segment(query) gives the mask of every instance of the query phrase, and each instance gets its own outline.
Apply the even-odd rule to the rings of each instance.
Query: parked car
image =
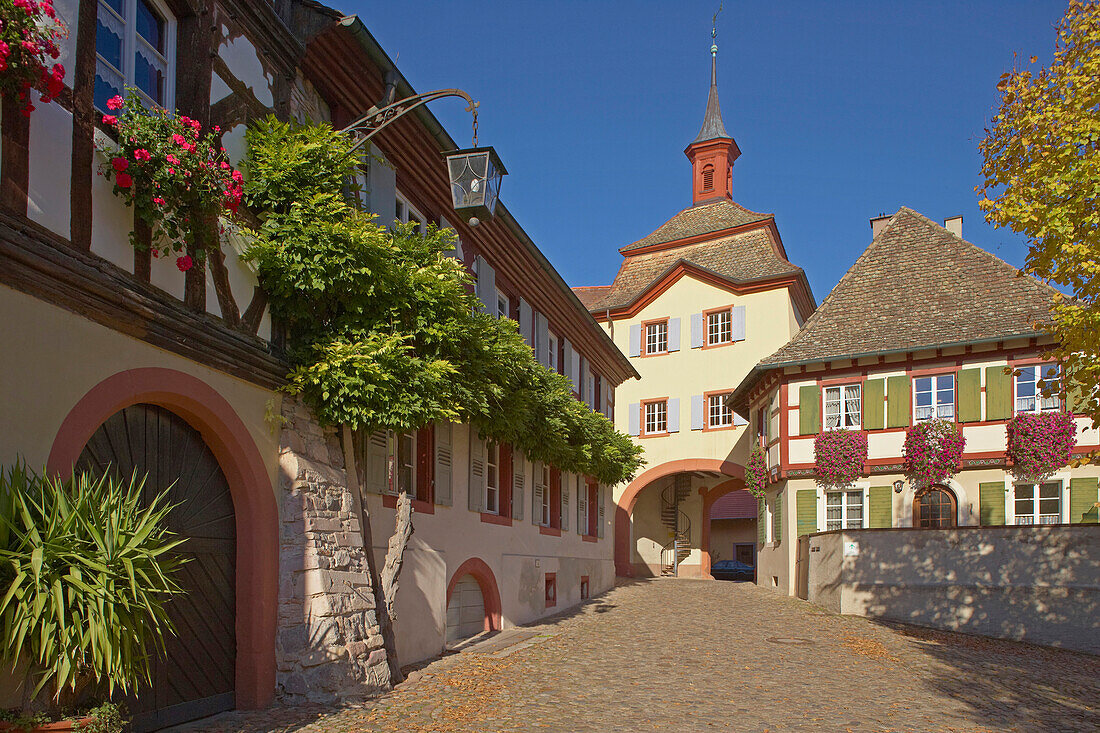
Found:
[[[744,581],[754,581],[755,571],[754,567],[744,563],[733,560],[723,560],[713,563],[711,570],[711,575],[716,579],[721,580]]]

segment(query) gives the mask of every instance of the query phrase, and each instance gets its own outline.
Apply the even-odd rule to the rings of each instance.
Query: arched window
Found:
[[[944,487],[934,485],[923,490],[915,496],[913,510],[913,522],[915,528],[952,528],[956,526],[957,506],[954,494]]]
[[[704,168],[702,173],[703,181],[703,191],[709,191],[713,189],[713,184],[714,170],[713,166],[709,165]]]

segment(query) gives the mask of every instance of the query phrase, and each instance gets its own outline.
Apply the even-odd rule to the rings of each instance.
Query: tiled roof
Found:
[[[731,519],[756,518],[758,511],[758,501],[748,490],[738,490],[726,494],[717,499],[711,506],[710,519]]]
[[[590,310],[616,309],[629,306],[652,285],[682,261],[734,282],[746,282],[801,273],[801,269],[781,257],[777,252],[767,230],[758,229],[709,241],[626,257],[605,298]]]
[[[753,223],[766,221],[773,218],[772,214],[752,212],[736,203],[724,198],[715,202],[693,206],[683,210],[646,237],[622,248],[621,252],[626,254],[634,250]]]
[[[596,310],[600,305],[610,290],[612,286],[580,286],[571,288],[582,304],[590,311]]]
[[[761,362],[760,367],[852,357],[859,355],[1007,338],[1034,333],[1033,324],[1049,321],[1049,308],[1057,291],[1032,277],[1019,276],[1017,269],[905,206],[896,213],[789,343]]]

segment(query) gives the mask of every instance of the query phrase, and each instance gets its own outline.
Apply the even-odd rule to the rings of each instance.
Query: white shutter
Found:
[[[605,510],[604,506],[605,500],[605,487],[600,484],[597,488],[597,537],[604,538]]]
[[[633,357],[640,356],[641,350],[641,325],[631,325],[629,331],[629,349],[628,356]]]
[[[732,310],[732,341],[738,341],[746,339],[745,306],[735,306]]]
[[[691,398],[691,430],[701,430],[705,427],[706,412],[705,395],[693,395]]]
[[[572,362],[572,357],[573,351],[572,346],[568,340],[563,338],[562,341],[562,354],[561,373],[569,378],[570,366]]]
[[[476,426],[469,425],[469,472],[468,495],[468,507],[470,511],[481,512],[484,506],[486,451],[486,444],[478,437]]]
[[[367,439],[366,456],[366,488],[368,492],[381,494],[388,491],[387,441],[387,431],[381,430],[370,434]]]
[[[568,531],[569,527],[569,496],[570,492],[568,487],[570,483],[567,478],[567,474],[561,473],[559,477],[560,481],[560,515],[561,531]]]
[[[691,348],[699,348],[703,347],[705,338],[704,323],[704,317],[702,313],[696,313],[691,315]]]
[[[640,433],[640,403],[630,403],[628,407],[628,434],[631,436],[638,436]]]
[[[536,357],[539,363],[545,366],[549,366],[549,343],[548,320],[545,315],[535,312],[534,317],[536,350]]]
[[[589,404],[590,386],[590,372],[587,360],[582,357],[580,360],[580,365],[578,387],[581,403]]]
[[[577,476],[576,488],[577,502],[577,533],[581,535],[586,534],[587,530],[586,513],[587,509],[586,492],[587,487],[582,476]]]
[[[524,338],[528,345],[534,348],[533,311],[530,305],[521,297],[519,300],[519,329],[521,334]]]
[[[516,520],[522,520],[524,515],[524,507],[526,464],[523,454],[513,448],[512,455],[512,471],[513,475],[512,488],[512,518]]]
[[[581,388],[580,377],[580,367],[581,357],[579,352],[574,350],[572,354],[572,358],[569,370],[570,372],[569,376],[575,392],[580,392]]]
[[[533,465],[532,516],[532,523],[538,525],[542,525],[542,506],[544,493],[549,489],[542,483],[543,475],[543,464],[536,461]]]
[[[733,418],[733,424],[736,426],[743,426],[748,424],[748,420],[743,417],[739,414],[735,412]]]
[[[435,454],[434,489],[435,503],[444,506],[450,506],[454,503],[452,499],[453,469],[453,425],[448,422],[436,423],[434,430],[436,447]]]
[[[481,302],[486,313],[495,315],[497,311],[497,293],[495,281],[495,271],[484,258],[478,255],[477,260],[477,297]]]
[[[679,432],[680,413],[680,402],[679,398],[669,398],[667,408],[667,424],[669,433]]]
[[[668,352],[680,351],[681,335],[681,318],[670,318],[668,325]]]

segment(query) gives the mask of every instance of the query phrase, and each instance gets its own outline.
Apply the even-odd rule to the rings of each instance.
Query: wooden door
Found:
[[[220,466],[198,432],[179,416],[156,405],[140,404],[126,408],[108,419],[89,440],[76,465],[99,475],[109,470],[116,475],[147,474],[144,492],[146,502],[167,488],[169,503],[175,505],[166,518],[169,529],[188,539],[179,550],[189,560],[176,576],[186,592],[172,600],[168,609],[177,634],[166,641],[166,655],[159,655],[152,664],[153,684],[127,701],[135,732],[154,730],[235,708],[235,558],[235,516],[229,486]]]
[[[474,576],[466,575],[457,581],[451,593],[451,597],[447,607],[446,641],[448,644],[457,642],[483,632],[487,627],[484,599],[480,586]]]

